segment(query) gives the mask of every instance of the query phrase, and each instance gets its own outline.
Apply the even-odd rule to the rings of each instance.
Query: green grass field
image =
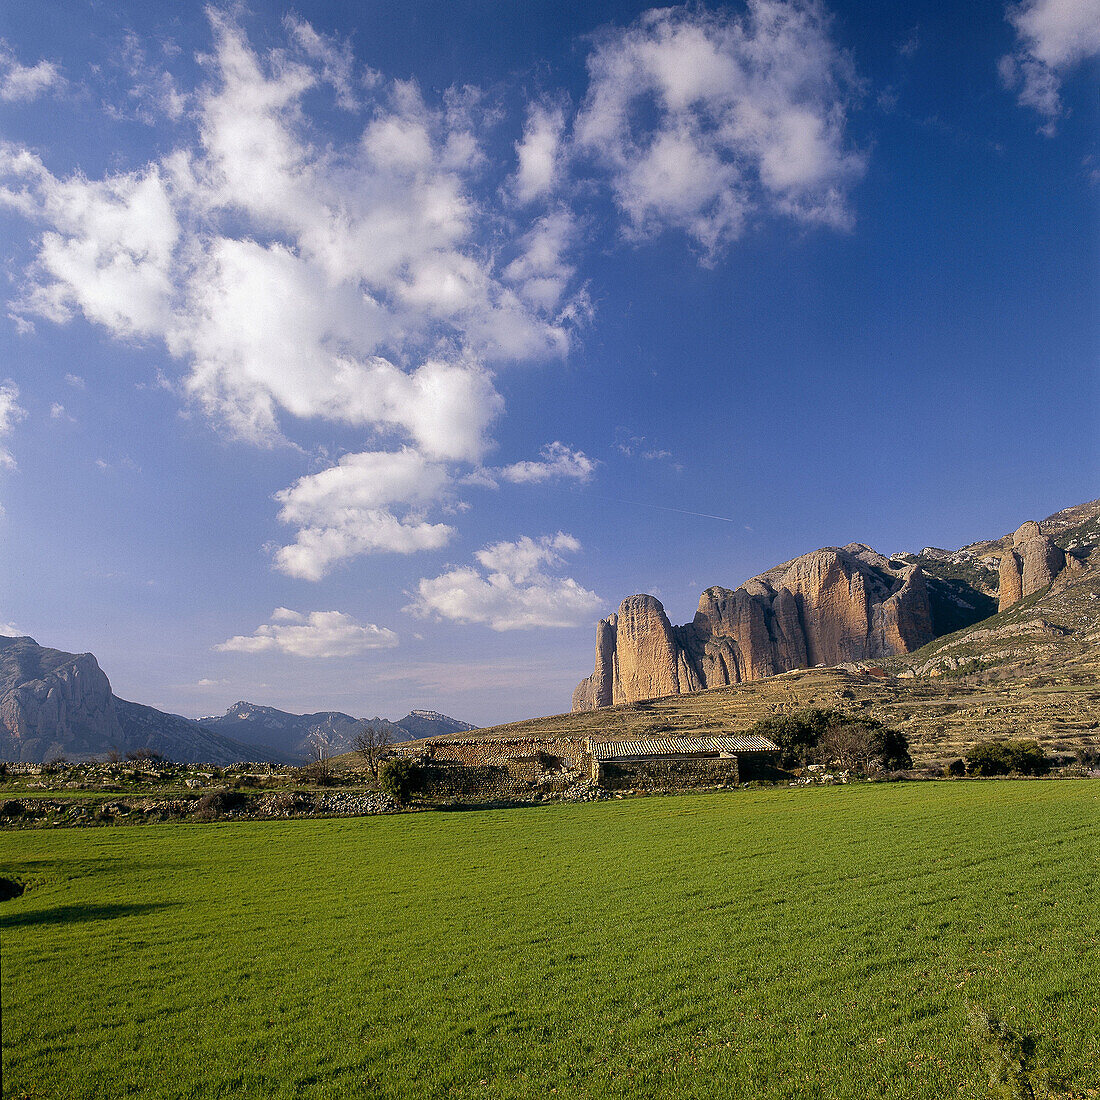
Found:
[[[1089,1096],[1100,1082],[1100,782],[964,782],[720,793],[498,811],[409,814],[376,818],[5,832],[0,835],[0,871],[30,884],[23,897],[0,903],[4,1096],[17,1097],[767,1097],[978,1097],[991,1095],[967,1028],[967,1004],[990,1009],[1036,1040],[1036,1074],[1061,1079],[1056,1096]]]

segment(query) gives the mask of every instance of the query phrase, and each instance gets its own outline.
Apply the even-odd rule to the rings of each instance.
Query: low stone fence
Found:
[[[682,790],[708,786],[734,786],[740,781],[737,757],[719,757],[663,758],[651,757],[644,759],[597,762],[595,779],[602,788],[609,790]]]
[[[585,781],[586,776],[577,771],[546,774],[539,765],[521,762],[510,762],[506,765],[467,765],[436,761],[423,763],[423,787],[419,794],[430,800],[465,799],[495,801],[502,800],[529,801],[543,796],[564,794]]]
[[[442,741],[432,741],[425,748],[427,760],[475,767],[490,766],[506,766],[512,773],[518,765],[528,765],[532,777],[559,771],[587,770],[590,758],[582,739],[479,738],[455,738]]]

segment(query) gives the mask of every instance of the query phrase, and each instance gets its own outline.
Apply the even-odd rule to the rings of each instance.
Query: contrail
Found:
[[[597,498],[622,504],[657,509],[730,523],[739,523],[740,521],[731,518],[672,507],[653,503],[632,501],[621,498],[611,498],[604,496],[597,496]]]

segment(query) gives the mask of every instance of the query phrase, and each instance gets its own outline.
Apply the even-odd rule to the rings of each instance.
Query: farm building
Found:
[[[749,777],[761,766],[773,765],[780,748],[768,738],[757,735],[730,735],[726,736],[684,736],[638,740],[604,741],[590,739],[585,745],[591,757],[591,778],[604,788],[689,787],[699,785],[735,784]]]
[[[397,752],[416,756],[429,766],[432,784],[458,794],[515,794],[532,785],[544,790],[565,789],[586,777],[605,789],[689,789],[694,787],[731,785],[755,777],[774,762],[779,749],[770,739],[755,735],[674,736],[631,740],[613,740],[592,736],[585,738],[535,738],[483,737],[466,732],[399,746]]]

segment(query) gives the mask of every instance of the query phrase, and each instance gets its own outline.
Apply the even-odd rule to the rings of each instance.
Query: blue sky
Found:
[[[1099,0],[1026,0],[1021,4],[777,2],[651,9],[642,4],[314,3],[240,6],[53,2],[0,11],[0,221],[6,313],[0,332],[0,624],[60,649],[95,651],[119,694],[189,715],[216,713],[240,697],[297,711],[331,708],[369,716],[428,706],[483,725],[567,709],[572,686],[590,670],[594,622],[636,590],[658,594],[675,623],[689,620],[704,586],[730,585],[814,547],[862,541],[884,551],[965,544],[1097,495]]]

